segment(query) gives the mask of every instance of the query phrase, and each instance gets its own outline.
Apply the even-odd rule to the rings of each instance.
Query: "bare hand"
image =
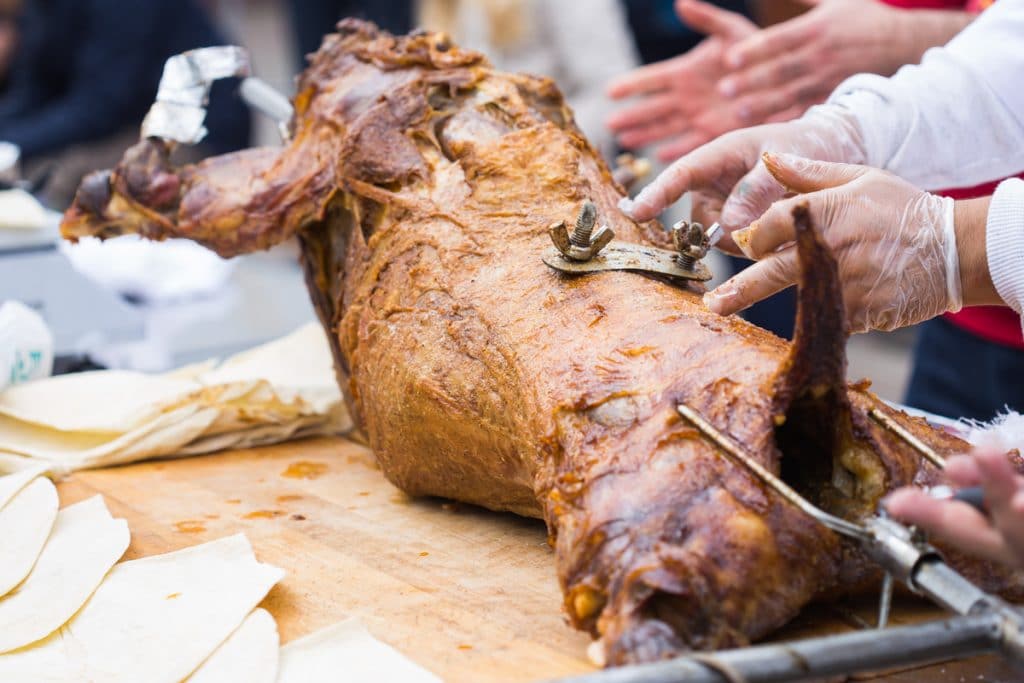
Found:
[[[900,489],[890,495],[885,504],[887,511],[901,521],[921,527],[934,536],[967,553],[1016,567],[1024,567],[1024,477],[1020,476],[1002,452],[988,448],[978,448],[970,455],[949,458],[945,471],[947,478],[952,485],[958,487],[983,486],[984,498],[990,517],[985,516],[967,504],[958,501],[933,499],[922,490],[911,487]]]
[[[729,47],[724,54],[725,65],[733,71],[719,82],[717,88],[722,97],[737,100],[739,116],[750,125],[768,120],[773,117],[784,120],[798,116],[811,106],[822,102],[846,77],[863,72],[890,75],[904,63],[916,60],[908,52],[906,44],[898,42],[895,26],[914,13],[889,7],[879,2],[860,0],[814,0],[806,4],[815,5],[810,12],[780,24],[764,29]]]
[[[723,63],[725,48],[759,31],[757,26],[741,15],[695,0],[678,0],[676,7],[682,20],[696,30],[709,35],[698,46],[687,53],[665,61],[642,67],[620,77],[608,86],[608,95],[613,99],[635,98],[631,105],[609,116],[608,126],[617,136],[617,140],[625,149],[635,149],[653,143],[661,143],[654,153],[661,161],[670,161],[723,133],[749,124],[739,117],[737,104],[717,90],[718,81],[728,73]]]

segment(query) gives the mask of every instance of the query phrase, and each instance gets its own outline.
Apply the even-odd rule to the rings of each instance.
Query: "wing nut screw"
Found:
[[[595,233],[593,228],[596,224],[597,212],[596,206],[591,201],[587,200],[580,209],[571,235],[564,220],[553,223],[547,228],[553,243],[564,258],[575,261],[589,261],[601,251],[614,237],[614,233],[609,227],[602,225]]]
[[[693,271],[696,263],[705,257],[713,244],[713,234],[718,228],[716,223],[706,233],[702,224],[697,222],[691,223],[680,221],[672,226],[673,242],[677,253],[675,259],[678,266],[687,271]]]

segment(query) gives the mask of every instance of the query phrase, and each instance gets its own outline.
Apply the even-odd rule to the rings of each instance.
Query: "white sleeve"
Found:
[[[1024,180],[1011,179],[1000,183],[993,197],[989,209],[986,228],[986,252],[990,275],[997,292],[1004,301],[1017,312],[1021,314],[1024,303]]]
[[[840,85],[830,98],[828,103],[848,111],[855,116],[865,140],[866,164],[892,171],[926,190],[965,187],[1019,173],[1024,169],[1024,16],[1024,0],[999,0],[946,46],[927,51],[920,65],[904,66],[891,78],[863,74],[852,77]]]

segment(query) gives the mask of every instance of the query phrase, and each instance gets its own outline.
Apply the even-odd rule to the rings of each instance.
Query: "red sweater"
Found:
[[[945,315],[946,320],[976,336],[995,343],[1024,350],[1024,335],[1022,335],[1020,318],[1011,308],[995,306],[964,307],[960,312]],[[994,0],[884,0],[887,4],[906,8],[927,9],[962,9],[974,12],[980,12],[992,4]],[[995,181],[971,188],[952,189],[939,193],[957,199],[966,199],[991,195],[999,181]]]

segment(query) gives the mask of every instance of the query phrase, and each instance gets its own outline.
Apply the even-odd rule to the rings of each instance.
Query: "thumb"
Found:
[[[802,194],[840,186],[848,183],[865,174],[869,169],[865,167],[849,164],[818,161],[791,154],[775,153],[763,153],[762,158],[769,173],[782,185],[790,191]]]
[[[741,14],[722,9],[709,3],[696,0],[677,0],[675,6],[677,14],[682,22],[697,32],[712,36],[718,36],[731,40],[738,40],[749,35],[757,30],[757,26]]]

